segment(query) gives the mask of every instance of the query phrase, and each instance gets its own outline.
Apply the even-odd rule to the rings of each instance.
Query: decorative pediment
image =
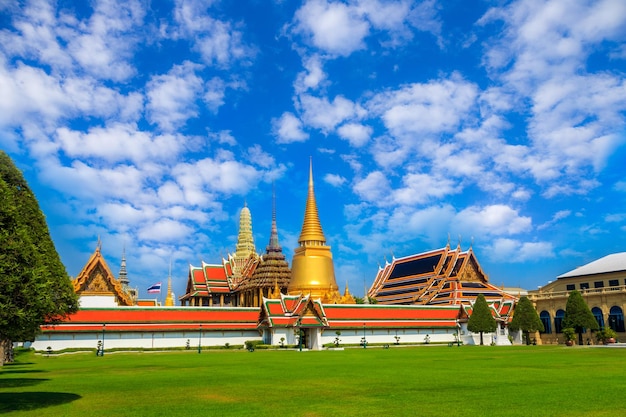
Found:
[[[258,324],[270,327],[278,326],[291,327],[327,327],[328,325],[324,309],[320,300],[313,300],[308,296],[297,296],[281,294],[281,299],[269,299],[264,296]]]
[[[114,295],[119,306],[129,306],[133,305],[132,297],[123,290],[122,285],[115,277],[106,263],[101,253],[99,244],[95,251],[90,258],[77,277],[73,282],[74,290],[79,296],[110,295]]]

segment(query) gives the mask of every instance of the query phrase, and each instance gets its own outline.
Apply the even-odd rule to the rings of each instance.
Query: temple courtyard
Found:
[[[342,350],[303,351],[284,349],[246,351],[242,349],[202,350],[200,354],[196,349],[162,352],[105,352],[104,356],[83,352],[49,356],[23,350],[17,352],[16,362],[0,368],[0,412],[18,416],[130,416],[209,415],[232,416],[478,416],[606,416],[620,415],[626,408],[626,360],[626,350],[612,347],[516,346],[454,346],[432,345],[352,348]]]

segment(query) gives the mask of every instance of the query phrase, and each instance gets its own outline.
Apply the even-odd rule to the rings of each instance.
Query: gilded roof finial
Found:
[[[99,252],[101,251],[102,242],[101,241],[100,235],[98,235],[97,242],[96,251]]]
[[[459,233],[458,237],[459,241],[458,239],[458,249],[461,249],[461,236]]]
[[[320,222],[315,198],[314,189],[312,165],[312,157],[310,163],[308,187],[308,192],[306,204],[304,220],[302,230],[298,241],[301,245],[305,242],[317,242],[321,245],[326,245],[326,240]]]
[[[447,245],[445,246],[449,249],[450,247],[450,233],[448,233]]]

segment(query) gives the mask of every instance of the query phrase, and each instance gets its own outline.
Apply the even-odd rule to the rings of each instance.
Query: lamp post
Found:
[[[201,348],[202,330],[202,324],[200,324],[199,327],[199,339],[198,350],[198,354],[202,353],[201,352]]]
[[[363,335],[364,333],[363,340],[363,348],[365,349],[367,344],[366,339],[366,323],[364,323],[363,326]]]
[[[105,332],[106,324],[103,324],[102,327],[102,341],[101,352],[101,356],[105,355],[104,354],[105,344]]]

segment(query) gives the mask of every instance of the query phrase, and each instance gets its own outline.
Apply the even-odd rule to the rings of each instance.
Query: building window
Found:
[[[567,284],[566,289],[567,291],[571,291],[575,290],[575,284]]]
[[[609,327],[617,332],[624,332],[625,330],[624,321],[624,317],[623,312],[621,308],[617,306],[613,306],[610,310],[609,317]]]
[[[589,283],[580,283],[579,286],[581,290],[589,289]]]
[[[564,318],[565,314],[565,310],[559,309],[556,313],[554,321],[555,328],[555,332],[558,333],[562,333],[562,322]]]
[[[605,325],[602,310],[598,307],[593,307],[591,310],[593,315],[595,317],[600,329],[604,328]]]
[[[546,334],[550,334],[552,333],[551,328],[551,321],[549,312],[544,310],[540,314],[540,320],[542,321],[544,328],[544,332],[542,332]]]
[[[594,288],[603,288],[604,286],[604,282],[602,281],[595,281],[594,284]]]
[[[611,287],[615,287],[619,286],[619,280],[615,279],[616,280],[609,280],[609,286]]]

